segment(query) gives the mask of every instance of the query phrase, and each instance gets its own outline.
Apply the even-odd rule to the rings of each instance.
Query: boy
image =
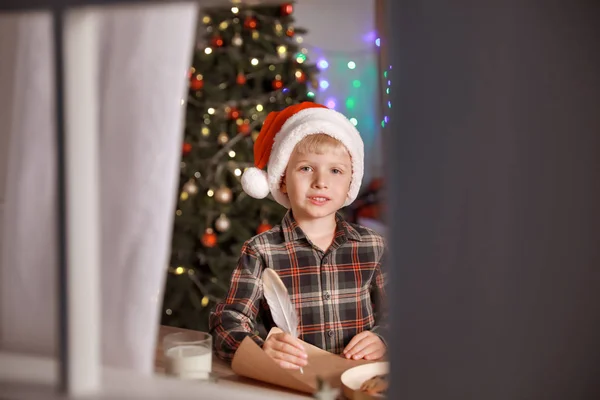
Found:
[[[386,353],[386,346],[375,324],[373,301],[379,308],[384,301],[384,276],[381,270],[385,244],[382,237],[369,229],[346,222],[336,211],[353,202],[358,193],[363,173],[363,143],[357,130],[342,114],[318,104],[305,102],[268,115],[255,144],[254,151],[256,168],[249,168],[242,177],[243,190],[254,198],[264,198],[271,192],[276,201],[290,209],[280,225],[254,237],[244,244],[238,265],[232,275],[229,292],[224,302],[217,305],[210,317],[210,330],[214,337],[215,353],[229,362],[244,338],[248,335],[284,368],[296,369],[306,365],[306,353],[300,341],[287,334],[273,334],[265,341],[256,330],[256,318],[260,314],[267,330],[274,326],[263,294],[261,277],[264,268],[274,268],[286,286],[299,316],[299,339],[347,358],[372,360],[381,358]],[[375,300],[370,297],[373,290],[376,294]],[[268,173],[262,170],[267,165]]]

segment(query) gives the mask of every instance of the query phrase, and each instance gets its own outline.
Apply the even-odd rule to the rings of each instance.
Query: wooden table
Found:
[[[242,377],[233,372],[229,364],[213,356],[212,367],[212,376],[217,383],[225,385],[241,385],[241,388],[263,389],[272,393],[279,393],[287,399],[309,399],[314,397],[280,387],[272,385],[262,382]],[[170,333],[185,332],[190,330],[160,325],[159,334],[155,357],[155,372],[161,374],[165,374],[165,364],[163,347],[162,343],[165,336]]]

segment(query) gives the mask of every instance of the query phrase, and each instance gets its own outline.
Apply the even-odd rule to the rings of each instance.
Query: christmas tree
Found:
[[[231,274],[236,265],[243,242],[280,222],[286,210],[270,198],[259,200],[251,198],[242,191],[240,177],[246,168],[253,166],[253,145],[266,115],[272,111],[278,111],[291,104],[312,100],[315,94],[309,90],[317,86],[316,67],[307,63],[306,50],[301,46],[303,30],[293,26],[293,3],[253,6],[242,4],[225,7],[205,9],[201,22],[202,33],[189,74],[190,88],[187,103],[186,123],[180,170],[180,180],[172,243],[172,250],[163,305],[162,324],[200,330],[207,330],[209,311],[226,295]]]

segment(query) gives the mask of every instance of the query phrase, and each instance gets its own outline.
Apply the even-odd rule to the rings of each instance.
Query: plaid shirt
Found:
[[[225,360],[230,360],[245,337],[250,336],[261,348],[264,341],[257,330],[256,321],[259,316],[268,332],[274,325],[266,301],[263,296],[261,275],[264,268],[274,268],[287,288],[299,316],[299,339],[338,355],[355,335],[365,330],[370,330],[380,335],[382,329],[376,324],[374,310],[378,311],[377,320],[381,319],[381,305],[385,303],[384,276],[382,269],[385,244],[382,236],[367,228],[344,221],[340,215],[336,214],[337,226],[332,245],[325,253],[311,243],[288,211],[280,225],[254,237],[244,244],[238,264],[232,275],[230,288],[225,301],[217,305],[210,317],[210,327],[217,356]]]

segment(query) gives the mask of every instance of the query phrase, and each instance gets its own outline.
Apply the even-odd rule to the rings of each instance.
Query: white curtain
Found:
[[[197,16],[197,3],[178,3],[161,5],[153,4],[100,11],[99,81],[101,228],[102,357],[104,364],[131,368],[144,373],[152,372],[155,340],[157,336],[165,275],[169,253],[185,108],[181,103],[187,92],[187,71],[191,61]],[[56,161],[55,156],[51,18],[46,14],[0,15],[0,235],[0,346],[4,349],[43,355],[56,355]]]
[[[155,353],[139,349],[153,349],[158,330],[165,275],[167,269],[181,150],[184,106],[180,103],[187,92],[187,73],[190,65],[197,14],[195,4],[178,4],[107,13],[102,33],[101,76],[101,153],[102,287],[103,355],[108,363],[123,366],[134,366],[150,373]]]
[[[51,35],[51,20],[48,14],[6,15],[0,16],[0,107],[0,201],[2,205],[0,212],[0,337],[2,347],[17,351],[53,356],[56,352],[57,257],[56,244],[56,168],[54,134],[54,100]]]

